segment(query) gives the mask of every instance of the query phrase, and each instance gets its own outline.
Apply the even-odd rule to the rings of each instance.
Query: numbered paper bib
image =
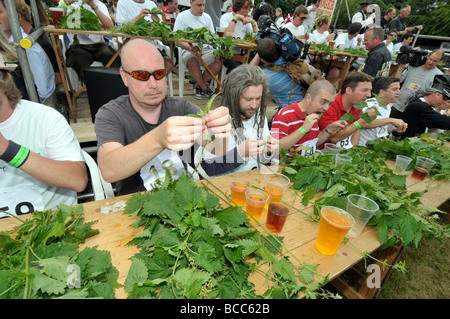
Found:
[[[140,171],[140,175],[144,183],[144,187],[148,190],[152,189],[156,180],[164,181],[167,168],[174,179],[178,178],[185,170],[182,162],[176,152],[165,149],[159,154],[144,166]]]
[[[349,149],[353,147],[351,140],[352,135],[342,140],[337,142],[336,145],[342,148]]]
[[[310,156],[316,152],[316,146],[318,139],[319,138],[316,138],[312,140],[309,140],[301,144],[302,147],[308,147],[311,149],[301,150],[301,155],[306,157]]]
[[[30,186],[14,186],[16,187],[0,188],[0,211],[5,211],[17,216],[34,212],[35,211],[42,211],[45,207],[42,198],[40,194],[37,190]],[[5,217],[10,217],[6,213],[0,212],[0,218]]]

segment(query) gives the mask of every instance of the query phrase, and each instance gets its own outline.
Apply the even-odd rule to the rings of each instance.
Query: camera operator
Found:
[[[398,118],[402,118],[402,113],[405,109],[407,99],[415,90],[428,88],[432,86],[435,75],[442,74],[444,73],[436,67],[440,61],[441,61],[444,55],[444,51],[437,49],[431,52],[424,64],[419,63],[409,63],[408,65],[405,63],[400,63],[398,68],[394,76],[401,79],[402,86],[401,90],[401,94],[397,102],[392,106],[390,117]],[[417,61],[417,55],[414,58],[415,52],[411,58],[408,60]],[[418,54],[421,55],[420,50]]]
[[[257,53],[250,63],[251,65],[260,66],[269,78],[269,84],[270,92],[277,105],[281,108],[303,99],[304,88],[298,83],[291,78],[285,70],[285,66],[288,61],[291,62],[302,56],[302,51],[305,48],[299,40],[295,39],[288,29],[278,29],[268,15],[261,15],[258,20],[258,33],[255,38],[257,45]]]

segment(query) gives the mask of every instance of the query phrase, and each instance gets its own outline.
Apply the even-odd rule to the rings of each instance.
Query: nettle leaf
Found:
[[[343,121],[352,122],[357,118],[350,113],[345,113],[339,120]]]
[[[135,284],[140,285],[146,281],[147,281],[148,277],[147,268],[142,260],[136,257],[132,258],[132,263],[128,272],[127,279],[126,277],[125,284],[125,291],[127,292],[131,292]]]
[[[368,123],[371,123],[372,121],[372,120],[369,114],[365,113],[361,113],[360,115],[360,119],[361,118]]]
[[[303,283],[308,284],[314,281],[315,272],[318,266],[319,265],[311,265],[307,263],[304,263],[302,267],[300,269],[300,279]]]
[[[405,214],[400,217],[399,222],[400,232],[402,237],[402,241],[404,244],[406,246],[414,240],[416,230],[418,230],[418,226],[416,221],[413,216],[409,214]]]

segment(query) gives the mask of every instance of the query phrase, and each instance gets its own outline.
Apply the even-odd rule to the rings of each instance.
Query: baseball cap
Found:
[[[439,89],[440,92],[450,98],[450,75],[440,74],[436,75],[435,75],[432,86],[432,88]]]

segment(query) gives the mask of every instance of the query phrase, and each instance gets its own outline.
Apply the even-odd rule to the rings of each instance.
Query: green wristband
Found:
[[[19,168],[28,158],[30,151],[29,149],[23,146],[20,146],[20,148],[17,154],[16,155],[8,164],[16,168]]]
[[[361,125],[356,121],[354,123],[357,129],[360,130],[361,129]]]
[[[307,131],[302,127],[299,128],[299,129],[303,134],[304,135],[308,134],[307,133]]]

